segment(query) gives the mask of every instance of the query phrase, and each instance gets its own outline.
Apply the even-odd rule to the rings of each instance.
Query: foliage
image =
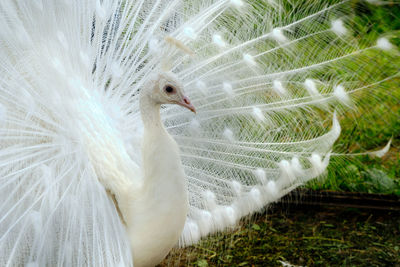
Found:
[[[383,85],[378,93],[374,91],[375,98],[369,97],[368,91],[357,97],[362,100],[357,103],[359,107],[356,113],[349,112],[341,116],[341,123],[342,131],[341,136],[335,146],[335,150],[346,151],[356,154],[363,151],[373,151],[384,147],[388,141],[392,138],[392,146],[388,153],[382,158],[368,156],[348,157],[333,157],[326,177],[317,181],[310,182],[308,186],[313,189],[325,189],[341,191],[351,191],[400,195],[400,78],[395,78]],[[400,45],[399,33],[400,29],[400,4],[391,4],[379,6],[368,4],[363,1],[356,1],[355,4],[358,11],[354,19],[356,27],[364,27],[360,31],[365,33],[362,39],[376,39],[383,33],[391,38],[391,42],[397,46]],[[399,71],[400,62],[384,62],[378,51],[375,51],[376,55],[371,57],[370,69],[379,66],[385,66],[385,68],[395,68]],[[386,69],[380,69],[381,74],[385,73]],[[366,98],[366,102],[361,101]]]

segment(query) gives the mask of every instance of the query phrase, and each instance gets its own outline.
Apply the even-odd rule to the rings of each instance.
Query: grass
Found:
[[[295,208],[289,209],[280,207],[262,216],[242,224],[240,229],[223,234],[216,235],[204,240],[200,244],[181,250],[174,250],[160,266],[282,266],[284,262],[300,266],[400,266],[400,214],[384,212],[376,213],[354,209],[341,209],[329,207],[324,207],[320,209],[301,209]]]
[[[259,215],[254,218],[244,220],[238,229],[212,236],[203,240],[197,245],[183,249],[175,249],[160,266],[282,266],[289,263],[298,266],[400,266],[400,212],[377,212],[327,207],[309,209],[287,208],[271,210],[267,216]],[[346,113],[341,115],[342,134],[333,151],[346,151],[352,153],[375,150],[384,147],[391,138],[392,145],[388,153],[382,158],[367,156],[347,157],[337,156],[332,158],[327,174],[324,178],[309,183],[307,187],[318,190],[349,191],[400,195],[400,77],[389,81],[373,92],[374,97],[368,96],[372,92],[367,91],[360,95],[359,108],[356,113]],[[400,42],[399,34],[400,30],[400,5],[373,6],[361,1],[355,3],[362,12],[356,14],[355,22],[362,27],[366,38],[376,39],[379,34],[388,33],[392,43],[399,46]],[[384,77],[386,72],[399,72],[400,62],[386,62],[377,54],[371,54],[372,60],[368,67],[385,66],[391,70],[381,68],[380,72]]]
[[[319,180],[310,182],[307,187],[318,190],[352,191],[359,192],[393,194],[400,195],[400,78],[398,77],[383,84],[378,88],[374,88],[372,92],[367,90],[354,98],[359,100],[357,112],[343,114],[340,119],[342,130],[341,135],[333,150],[354,153],[377,150],[385,146],[389,140],[392,140],[392,145],[388,153],[382,158],[368,156],[348,157],[333,157],[327,175]],[[400,5],[385,5],[381,6],[369,5],[362,1],[355,2],[359,11],[355,19],[357,27],[363,27],[359,31],[364,32],[364,39],[377,39],[381,33],[385,33],[395,45],[400,46]],[[398,58],[393,61],[381,56],[379,50],[370,55],[371,60],[368,68],[375,71],[367,71],[365,72],[383,76],[375,79],[382,79],[386,73],[400,73],[400,63]],[[377,71],[377,66],[386,66]],[[368,80],[368,76],[359,78]]]

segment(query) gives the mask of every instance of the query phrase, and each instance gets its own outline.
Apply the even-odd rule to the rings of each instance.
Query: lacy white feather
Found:
[[[159,241],[150,239],[153,230],[171,222],[165,214],[142,235],[132,233],[121,220],[114,202],[107,192],[111,189],[117,201],[124,195],[139,197],[143,176],[141,147],[144,130],[139,104],[139,92],[154,73],[170,70],[179,78],[197,110],[197,116],[177,106],[166,106],[161,109],[161,117],[168,132],[178,144],[183,168],[187,181],[189,208],[179,244],[183,246],[191,244],[208,234],[235,224],[242,217],[256,211],[324,172],[329,162],[331,149],[341,130],[335,111],[353,106],[352,95],[363,90],[371,90],[399,73],[389,73],[383,78],[367,73],[370,51],[377,51],[383,56],[398,56],[388,37],[360,43],[355,40],[354,27],[350,27],[352,12],[350,0],[329,5],[322,1],[309,1],[304,3],[273,1],[209,0],[205,1],[119,0],[32,0],[1,0],[0,7],[0,266],[7,266],[129,266],[133,264],[131,244],[149,237],[148,243]],[[130,218],[144,219],[162,212],[158,209],[145,211],[145,204],[134,207]],[[172,192],[175,188],[164,180],[156,190]],[[152,163],[156,171],[158,162],[155,158]]]

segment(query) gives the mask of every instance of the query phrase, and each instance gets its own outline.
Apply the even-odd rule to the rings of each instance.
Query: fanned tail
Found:
[[[365,103],[375,95],[382,84],[399,76],[399,69],[392,64],[384,75],[369,66],[378,56],[398,63],[398,52],[389,37],[379,36],[375,39],[360,38],[362,28],[352,20],[354,5],[350,0],[328,4],[319,1],[289,3],[277,1],[214,1],[208,5],[195,6],[189,9],[186,21],[169,34],[187,46],[196,56],[190,56],[177,47],[173,59],[173,69],[184,82],[187,91],[198,111],[196,116],[180,113],[177,107],[167,108],[163,114],[168,128],[180,145],[189,185],[191,209],[180,244],[185,245],[195,242],[202,236],[235,224],[240,218],[264,207],[299,186],[324,173],[328,165],[333,145],[340,135],[341,129],[337,116],[347,110],[355,110],[359,103]]]
[[[96,96],[95,81],[92,75],[93,66],[101,67],[100,56],[89,52],[101,53],[102,40],[96,42],[93,38],[101,38],[103,34],[95,32],[105,27],[96,19],[96,1],[46,1],[1,1],[0,9],[0,114],[0,266],[132,266],[132,257],[128,239],[113,203],[100,183],[87,151],[84,126],[90,129],[90,122],[84,123],[84,110],[91,107],[87,95]],[[99,95],[105,89],[99,89]]]
[[[0,3],[0,149],[0,265],[7,266],[30,263],[40,265],[88,265],[101,266],[132,265],[132,257],[118,213],[98,179],[104,164],[92,164],[105,146],[113,146],[123,159],[133,161],[132,167],[140,166],[140,142],[143,129],[139,114],[138,91],[155,72],[171,70],[179,77],[198,112],[196,116],[169,105],[161,111],[166,126],[180,146],[182,158],[189,184],[190,211],[179,245],[188,245],[208,234],[235,224],[241,217],[260,209],[308,181],[324,173],[329,162],[333,145],[340,135],[341,128],[338,120],[345,111],[367,103],[384,84],[399,77],[397,48],[391,43],[391,36],[377,36],[373,41],[363,37],[363,29],[353,19],[354,1],[273,1],[213,0],[203,1],[123,0],[55,1],[50,0],[18,1],[5,0]],[[379,62],[392,66],[381,72],[377,58],[385,59]],[[109,157],[116,167],[119,171],[119,158]],[[100,132],[96,125],[104,126]]]

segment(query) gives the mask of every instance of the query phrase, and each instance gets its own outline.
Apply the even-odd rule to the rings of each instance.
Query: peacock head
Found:
[[[153,86],[147,87],[152,89],[151,92],[150,97],[154,103],[159,104],[176,104],[186,108],[195,113],[196,113],[195,107],[191,103],[188,97],[184,95],[183,86],[180,82],[178,78],[173,73],[169,72],[163,72],[154,77],[156,78],[152,80]]]

